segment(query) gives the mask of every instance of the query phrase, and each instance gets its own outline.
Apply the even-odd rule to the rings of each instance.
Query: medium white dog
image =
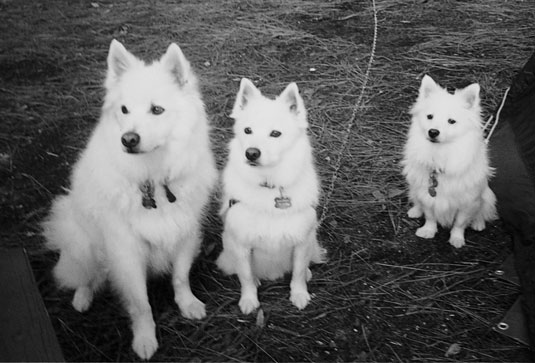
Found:
[[[316,238],[317,220],[315,208],[318,204],[319,184],[314,165],[311,147],[307,133],[308,124],[305,107],[296,84],[292,83],[274,100],[264,97],[251,81],[243,78],[231,116],[235,119],[234,130],[235,135],[229,146],[229,158],[223,174],[224,193],[222,211],[224,221],[223,250],[217,261],[218,266],[227,274],[237,274],[241,284],[240,310],[247,315],[258,307],[257,287],[260,279],[274,280],[292,271],[290,301],[301,310],[310,302],[310,295],[307,289],[307,281],[311,278],[310,263],[321,263],[326,251],[319,246]]]
[[[95,291],[108,279],[119,294],[132,320],[133,340],[132,347],[140,358],[149,359],[158,347],[153,319],[147,295],[146,282],[148,273],[172,272],[176,302],[185,318],[198,319],[205,317],[205,306],[192,293],[189,282],[190,268],[200,248],[201,242],[200,224],[204,209],[216,180],[217,174],[209,141],[209,129],[196,78],[181,50],[176,44],[171,44],[160,60],[148,65],[131,54],[118,41],[112,40],[109,51],[107,76],[105,82],[106,94],[100,120],[72,173],[70,192],[55,199],[47,220],[42,223],[48,247],[61,253],[53,272],[62,287],[75,289],[73,307],[81,313],[89,308]]]
[[[487,184],[492,174],[487,154],[487,148],[483,135],[479,94],[480,88],[478,84],[473,84],[452,94],[435,83],[432,78],[426,75],[422,80],[417,100],[410,111],[412,120],[404,152],[403,171],[409,186],[409,199],[414,204],[407,214],[411,218],[425,217],[425,224],[416,231],[416,235],[423,238],[433,238],[437,231],[437,223],[446,227],[452,227],[449,241],[454,247],[459,248],[465,245],[464,233],[466,226],[478,231],[485,229],[485,222],[496,218],[495,196]]]

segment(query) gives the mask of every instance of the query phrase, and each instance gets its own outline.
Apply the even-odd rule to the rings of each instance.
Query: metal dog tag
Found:
[[[287,197],[277,197],[274,199],[275,203],[275,208],[282,209],[286,209],[291,207],[292,206],[291,199]]]
[[[154,197],[154,185],[151,180],[147,180],[146,182],[141,185],[139,189],[142,193],[142,205],[147,209],[157,208],[156,203]]]
[[[280,197],[276,197],[274,198],[275,204],[275,208],[282,209],[286,209],[291,207],[292,205],[291,200],[292,199],[284,195],[284,189],[281,185],[279,188]]]
[[[438,186],[437,172],[438,171],[434,170],[430,173],[430,176],[428,192],[431,197],[436,197],[437,193],[436,191],[436,187]]]
[[[167,198],[170,203],[174,203],[177,199],[175,195],[174,195],[166,184],[163,185],[166,195]]]

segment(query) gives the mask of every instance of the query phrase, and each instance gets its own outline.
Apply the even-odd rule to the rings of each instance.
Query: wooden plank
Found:
[[[0,361],[65,361],[47,312],[36,285],[34,277],[25,250],[21,248],[0,249]]]

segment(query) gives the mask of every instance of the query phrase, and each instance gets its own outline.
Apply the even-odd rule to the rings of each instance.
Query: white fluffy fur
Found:
[[[488,186],[488,180],[492,174],[487,155],[487,147],[484,141],[480,112],[479,85],[473,84],[452,94],[442,88],[426,75],[422,80],[418,98],[411,110],[412,121],[404,151],[403,172],[409,185],[409,199],[414,204],[407,214],[412,218],[425,217],[425,224],[416,231],[416,235],[423,238],[433,238],[437,231],[437,223],[446,227],[452,227],[449,242],[458,249],[465,244],[464,231],[467,226],[479,231],[485,229],[485,222],[496,218],[495,196]],[[434,169],[437,173],[438,186],[436,188],[436,196],[432,197],[429,192],[430,182],[430,174]],[[431,142],[429,135],[430,128],[440,132],[435,142]]]
[[[196,319],[205,317],[205,305],[192,294],[189,284],[189,271],[201,245],[200,220],[217,176],[209,141],[207,120],[195,76],[177,44],[172,44],[159,61],[147,65],[127,51],[120,42],[113,40],[109,52],[105,99],[100,120],[72,173],[70,192],[54,201],[49,217],[42,224],[48,247],[60,252],[60,258],[54,270],[58,283],[63,287],[75,289],[73,304],[78,311],[88,310],[95,292],[108,278],[119,293],[132,320],[133,338],[133,350],[143,359],[149,359],[158,347],[153,319],[146,291],[147,272],[172,272],[176,301],[183,315],[188,318]],[[156,210],[142,207],[140,185],[147,180],[152,180],[156,186],[155,192]],[[137,132],[141,137],[138,153],[128,153],[123,150],[120,136],[129,131]],[[162,184],[167,185],[178,200],[171,204],[166,197]],[[161,106],[165,111],[158,115],[151,114],[152,106]],[[127,107],[128,113],[122,113],[122,106]]]
[[[325,250],[319,246],[316,237],[317,221],[315,208],[318,204],[319,184],[314,165],[312,151],[307,133],[306,110],[295,83],[291,83],[275,100],[265,98],[250,80],[244,78],[241,82],[235,105],[231,116],[235,119],[234,130],[235,136],[229,146],[229,159],[223,173],[224,196],[221,213],[224,219],[223,250],[216,264],[227,274],[237,274],[240,280],[242,293],[239,305],[243,313],[248,314],[258,307],[257,287],[260,279],[276,279],[292,271],[291,300],[296,307],[303,309],[311,299],[306,285],[311,276],[308,266],[311,262],[318,263],[323,261]],[[251,147],[257,148],[262,152],[257,165],[253,166],[247,162],[245,151]],[[291,199],[291,207],[284,209],[275,208],[275,198],[280,196],[283,187],[283,194]],[[274,129],[282,134],[278,137],[269,136]],[[229,201],[233,199],[239,201],[229,208]],[[251,134],[244,133],[245,128],[250,128]],[[274,188],[261,186],[266,183]]]

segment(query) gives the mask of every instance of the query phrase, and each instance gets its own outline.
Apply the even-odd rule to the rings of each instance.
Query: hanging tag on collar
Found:
[[[286,209],[291,207],[292,206],[291,199],[283,194],[283,189],[281,186],[279,189],[280,193],[280,197],[277,197],[274,199],[275,203],[275,208],[282,209]]]
[[[166,195],[167,198],[170,203],[174,203],[177,199],[176,197],[171,191],[167,185],[168,184],[164,184],[163,187],[165,191]]]
[[[147,209],[157,208],[156,203],[154,197],[154,185],[152,181],[148,180],[141,184],[139,188],[142,193],[142,205]]]
[[[436,170],[433,170],[430,174],[429,185],[428,192],[431,197],[436,197],[437,193],[436,188],[438,187],[438,183],[437,174],[438,174]]]

